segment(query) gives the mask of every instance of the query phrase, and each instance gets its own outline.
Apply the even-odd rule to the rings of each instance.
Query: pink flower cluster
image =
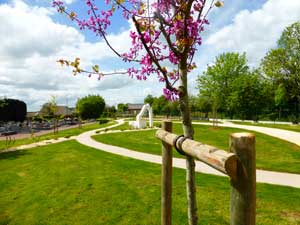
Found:
[[[171,90],[166,88],[163,88],[163,94],[167,100],[172,101],[177,101],[179,98],[179,94],[177,90],[175,89]]]
[[[119,55],[126,62],[138,62],[140,69],[132,67],[127,70],[130,77],[135,77],[139,80],[144,80],[152,74],[157,74],[159,82],[169,82],[163,92],[167,99],[174,101],[179,98],[178,92],[175,87],[171,86],[169,80],[175,83],[180,77],[178,66],[183,59],[183,55],[187,53],[187,57],[184,58],[188,64],[188,72],[195,68],[193,57],[198,46],[202,44],[201,34],[204,29],[204,25],[209,23],[202,13],[206,0],[195,0],[190,9],[188,14],[184,13],[187,8],[186,1],[172,0],[165,0],[157,1],[149,6],[154,13],[146,15],[147,9],[143,0],[105,0],[108,9],[100,11],[96,5],[95,0],[86,0],[85,2],[88,9],[87,13],[90,18],[84,19],[75,18],[80,29],[87,29],[91,30],[100,36],[106,38],[106,33],[107,29],[111,24],[111,20],[114,14],[121,11],[124,18],[129,19],[134,17],[137,31],[130,31],[130,37],[132,45],[128,52]],[[65,9],[62,1],[58,1],[54,0],[52,5],[60,11],[64,11]]]

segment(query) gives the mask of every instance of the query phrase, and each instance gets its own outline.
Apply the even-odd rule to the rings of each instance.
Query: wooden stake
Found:
[[[162,141],[162,175],[161,180],[162,178],[161,197],[161,224],[164,225],[171,225],[172,221],[172,167],[172,146]],[[170,121],[163,121],[162,124],[162,129],[169,132],[172,132],[172,122]]]
[[[255,159],[256,155],[255,150],[255,135],[248,133],[235,133],[230,135],[230,151],[234,153],[238,156],[239,160],[237,164],[237,174],[236,179],[231,179],[231,218],[230,225],[255,225],[256,215],[256,164]]]

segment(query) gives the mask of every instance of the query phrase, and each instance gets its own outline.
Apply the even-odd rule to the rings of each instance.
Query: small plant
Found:
[[[299,117],[295,116],[296,115],[291,115],[289,118],[290,121],[294,124],[299,124]]]

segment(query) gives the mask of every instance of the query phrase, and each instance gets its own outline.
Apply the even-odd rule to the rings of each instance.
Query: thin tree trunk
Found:
[[[184,136],[189,138],[193,138],[194,131],[193,130],[191,120],[191,116],[190,112],[188,99],[187,82],[187,72],[186,61],[183,59],[179,66],[180,72],[180,82],[179,86],[180,96],[180,109],[182,116],[182,123]],[[196,191],[195,176],[195,163],[192,157],[186,156],[186,186],[188,206],[188,217],[189,225],[196,225],[198,220],[197,213]]]

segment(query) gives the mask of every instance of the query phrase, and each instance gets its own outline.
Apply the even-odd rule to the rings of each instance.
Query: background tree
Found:
[[[293,122],[297,124],[299,119],[300,103],[300,37],[300,23],[296,22],[284,30],[278,42],[277,48],[269,51],[263,60],[261,66],[264,72],[272,81],[277,94],[277,103],[281,102],[280,105],[284,104],[286,108],[287,107],[294,119]],[[282,95],[285,89],[287,91],[285,96]],[[279,98],[281,100],[278,102]]]
[[[168,102],[164,96],[161,96],[157,98],[153,98],[152,105],[153,113],[156,115],[166,115],[167,111],[167,108]]]
[[[207,15],[214,5],[218,7],[222,6],[222,2],[212,0],[208,6],[205,0],[171,1],[163,0],[154,2],[138,0],[117,0],[105,1],[107,6],[97,6],[95,1],[89,0],[85,1],[88,8],[88,12],[89,20],[80,19],[75,12],[67,11],[62,1],[53,1],[53,6],[57,7],[58,11],[67,14],[72,20],[76,21],[81,29],[90,29],[103,39],[110,49],[119,57],[124,61],[140,64],[139,68],[132,67],[118,73],[128,73],[130,77],[135,77],[140,80],[145,80],[150,74],[154,74],[158,77],[159,81],[164,82],[165,86],[163,90],[164,96],[169,100],[179,100],[183,123],[182,124],[184,136],[189,138],[193,138],[193,131],[188,99],[187,74],[195,68],[194,55],[198,47],[202,42],[201,34],[204,30],[204,25],[208,24]],[[121,12],[125,19],[131,19],[136,30],[130,32],[130,37],[132,41],[132,45],[128,53],[119,53],[110,43],[107,37],[107,29],[111,23],[111,18],[117,12]],[[193,225],[197,224],[197,210],[195,192],[196,192],[195,181],[195,164],[192,157],[187,156],[187,186],[188,208],[189,224]],[[86,73],[90,76],[95,75],[100,78],[104,75],[111,75],[116,73],[106,73],[99,71],[99,65],[93,66],[91,71],[84,70],[80,66],[80,59],[76,58],[73,62],[62,59],[58,61],[63,65],[72,66],[74,75],[78,73]],[[100,13],[99,9],[107,8]]]
[[[104,117],[115,118],[116,118],[116,114],[117,110],[115,107],[116,106],[106,106],[104,110],[103,115]]]
[[[9,121],[22,122],[25,120],[27,112],[27,107],[25,102],[19,100],[13,99],[4,99],[0,100],[0,121],[6,122]]]
[[[76,104],[76,110],[78,113],[81,119],[95,119],[99,118],[102,114],[104,110],[105,106],[105,102],[103,98],[101,96],[97,95],[89,95],[79,99],[78,100]]]
[[[151,95],[147,95],[145,99],[144,98],[144,103],[147,104],[148,103],[151,107],[154,101],[154,97]]]
[[[276,107],[278,111],[278,118],[280,121],[282,114],[282,112],[283,108],[287,108],[288,104],[288,93],[286,89],[283,84],[279,84],[276,90],[275,91],[274,102]]]
[[[240,118],[244,120],[246,119],[251,120],[258,121],[259,116],[263,110],[267,101],[267,97],[265,91],[265,83],[263,77],[256,71],[244,74],[238,77],[233,83],[232,87],[232,91],[226,100],[228,105],[232,112]]]
[[[198,107],[196,108],[200,109],[198,110],[204,113],[204,118],[207,118],[208,120],[209,116],[208,115],[211,110],[212,110],[212,106],[211,101],[208,96],[203,95],[199,95],[197,98],[197,103]]]
[[[228,97],[230,93],[232,93],[235,80],[241,76],[249,72],[249,68],[247,64],[246,54],[232,53],[224,53],[218,56],[214,64],[209,66],[205,72],[200,76],[198,78],[197,83],[198,81],[199,95],[204,97],[211,103],[211,107],[213,112],[213,117],[217,119],[217,111],[219,110],[223,112],[228,116],[232,118],[233,114],[232,105],[229,101]]]
[[[117,105],[117,112],[122,113],[124,113],[128,111],[128,104],[120,103]]]
[[[53,120],[53,132],[56,133],[58,132],[58,117],[57,113],[58,109],[56,98],[55,96],[52,96],[50,100],[42,105],[41,110],[40,108],[40,113],[42,118],[51,119]]]

